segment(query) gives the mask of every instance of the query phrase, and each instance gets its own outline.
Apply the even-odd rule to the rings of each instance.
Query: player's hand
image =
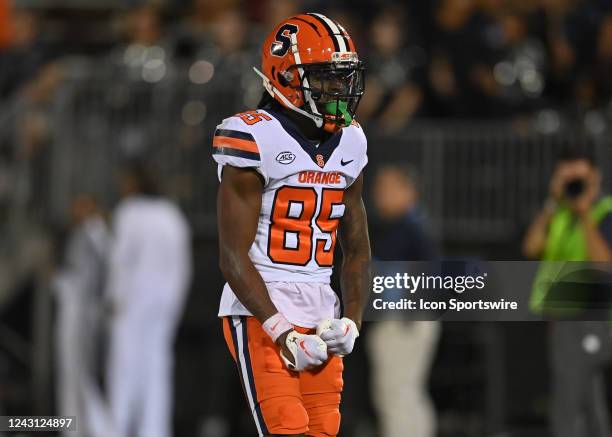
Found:
[[[317,335],[326,343],[328,352],[341,357],[351,353],[354,347],[355,342],[360,333],[356,325],[351,319],[343,318],[342,319],[324,320],[317,327]]]
[[[296,371],[301,371],[316,367],[324,363],[328,359],[327,348],[326,344],[316,335],[311,335],[301,334],[294,330],[292,330],[283,334],[276,340],[281,349],[280,355],[287,368]]]

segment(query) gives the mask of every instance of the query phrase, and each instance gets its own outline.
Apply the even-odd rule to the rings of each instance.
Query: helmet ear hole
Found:
[[[292,73],[288,71],[281,71],[283,72],[278,72],[277,77],[278,80],[281,85],[285,87],[288,86],[293,79],[294,77]]]
[[[284,76],[279,72],[277,75],[277,78],[280,84],[285,87],[288,85],[288,82]]]

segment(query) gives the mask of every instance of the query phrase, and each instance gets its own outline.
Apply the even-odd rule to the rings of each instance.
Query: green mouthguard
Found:
[[[334,101],[326,104],[324,108],[327,113],[331,115],[336,115],[339,111],[343,118],[345,122],[345,126],[349,126],[352,121],[352,117],[349,113],[347,109],[348,106],[346,102],[342,101]]]

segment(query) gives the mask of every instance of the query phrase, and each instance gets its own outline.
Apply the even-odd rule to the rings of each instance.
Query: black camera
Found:
[[[585,180],[581,178],[577,178],[571,180],[567,182],[564,188],[565,197],[568,199],[575,199],[584,193],[586,186]]]

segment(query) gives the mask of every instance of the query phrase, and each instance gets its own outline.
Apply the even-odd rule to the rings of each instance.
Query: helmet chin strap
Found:
[[[304,73],[303,68],[298,67],[298,72],[300,81],[306,89],[303,92],[304,99],[306,103],[310,106],[311,113],[321,117],[322,115],[318,110],[316,104],[312,98],[308,79]],[[301,65],[301,58],[298,49],[297,37],[295,33],[293,33],[290,35],[292,46],[291,44],[291,48],[296,64]],[[324,124],[324,118],[322,124]]]

